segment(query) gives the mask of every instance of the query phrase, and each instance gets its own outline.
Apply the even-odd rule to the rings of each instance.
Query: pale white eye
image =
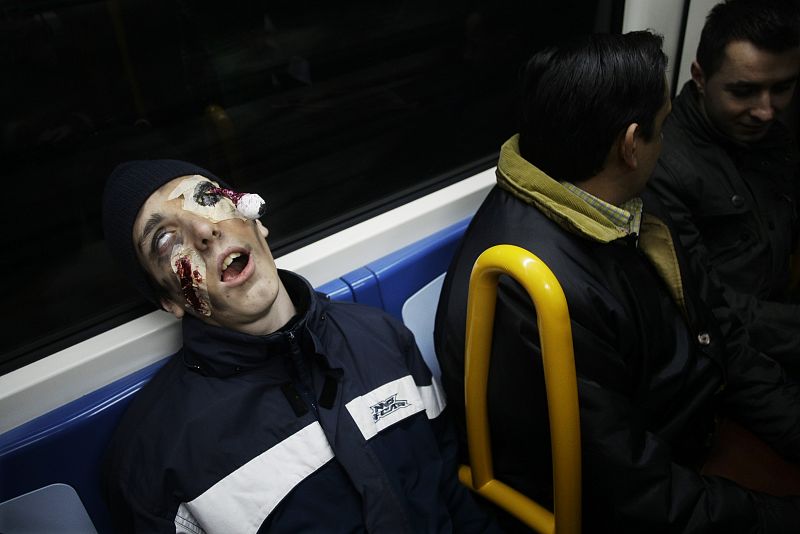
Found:
[[[173,232],[165,232],[157,236],[156,241],[156,248],[161,254],[171,242],[173,237]]]

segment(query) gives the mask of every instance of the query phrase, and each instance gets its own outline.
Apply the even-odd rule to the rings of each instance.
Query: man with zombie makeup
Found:
[[[800,300],[790,293],[790,259],[798,244],[798,157],[787,127],[778,118],[791,101],[800,68],[800,22],[795,0],[729,0],[714,7],[706,20],[689,80],[673,103],[673,111],[665,124],[663,150],[649,185],[669,209],[683,243],[723,285],[726,298],[742,317],[754,345],[781,363],[793,377],[800,380]]]
[[[456,479],[454,436],[443,415],[445,400],[418,352],[411,332],[385,313],[354,304],[332,303],[314,292],[305,280],[290,272],[277,270],[267,242],[267,229],[256,219],[264,212],[261,197],[233,192],[206,170],[178,160],[133,161],[119,166],[109,178],[104,195],[103,220],[106,239],[114,257],[129,279],[148,299],[182,319],[183,346],[136,396],[111,442],[106,465],[106,491],[109,505],[121,531],[200,532],[483,532],[495,528]]]

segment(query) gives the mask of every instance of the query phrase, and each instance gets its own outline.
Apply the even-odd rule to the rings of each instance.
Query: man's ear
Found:
[[[171,300],[161,297],[159,301],[161,306],[163,310],[173,314],[176,318],[180,319],[185,315],[185,311],[182,307]]]
[[[706,81],[704,73],[702,69],[696,60],[692,62],[690,72],[691,70],[691,76],[700,94],[704,94]]]
[[[638,123],[631,123],[622,133],[619,143],[620,143],[619,149],[620,157],[626,166],[631,170],[635,170],[638,165],[638,158],[637,149],[640,132],[640,128]]]

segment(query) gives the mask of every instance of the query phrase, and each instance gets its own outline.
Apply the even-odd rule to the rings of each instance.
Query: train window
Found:
[[[514,132],[513,99],[520,65],[533,50],[569,34],[620,30],[623,1],[411,0],[400,2],[348,1],[237,2],[126,0],[20,0],[0,2],[0,67],[5,95],[0,133],[4,189],[5,251],[2,255],[3,334],[0,338],[0,372],[6,372],[151,310],[121,279],[106,251],[100,225],[100,198],[105,178],[117,163],[129,159],[169,157],[188,160],[210,169],[242,190],[259,192],[268,201],[267,223],[276,254],[464,175],[489,166],[502,141]]]

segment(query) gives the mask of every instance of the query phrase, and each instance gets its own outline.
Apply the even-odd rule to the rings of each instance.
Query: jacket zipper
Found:
[[[293,331],[289,331],[287,335],[289,339],[290,347],[290,354],[294,368],[298,376],[298,390],[307,403],[311,406],[318,420],[319,418],[319,412],[316,400],[313,394],[312,383],[310,374],[308,368],[302,358],[302,352]]]

